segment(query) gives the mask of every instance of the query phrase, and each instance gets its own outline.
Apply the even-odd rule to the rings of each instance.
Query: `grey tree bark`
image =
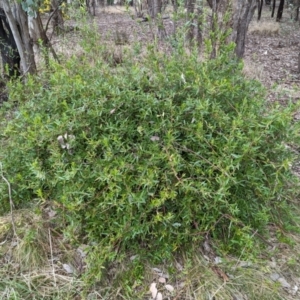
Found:
[[[218,5],[217,0],[211,0],[212,15],[211,22],[211,41],[212,45],[211,58],[212,59],[216,58],[217,52],[217,44],[216,35],[212,33],[214,33],[218,30],[217,26],[218,22],[218,10],[217,12]]]
[[[194,19],[195,1],[197,0],[186,0],[186,18],[189,25],[187,33],[186,38],[189,43],[191,43],[194,38]]]
[[[148,0],[148,9],[150,18],[156,22],[158,31],[158,36],[161,40],[162,39],[166,36],[166,32],[163,24],[162,13],[162,0]]]
[[[235,52],[238,58],[242,58],[244,54],[245,49],[245,45],[246,35],[248,30],[249,24],[252,18],[257,7],[257,0],[233,0],[233,5],[232,12],[233,10],[232,28],[231,39],[236,45]]]
[[[23,10],[20,3],[13,1],[9,2],[8,0],[1,0],[0,4],[5,13],[8,22],[13,35],[20,55],[22,72],[23,74],[30,73],[36,73],[36,67],[32,42],[29,32],[28,19],[27,13]]]
[[[203,4],[202,0],[198,0],[196,4],[197,4],[196,13],[197,11],[197,21],[196,19],[197,33],[196,38],[199,49],[202,45],[203,41]]]
[[[300,0],[292,0],[291,2],[290,0],[291,12],[291,17],[294,21],[298,21],[299,19],[299,12],[300,4]]]
[[[230,8],[231,3],[232,5],[232,0],[211,0],[209,4],[211,5],[212,12],[210,28],[211,31],[210,36],[212,48],[211,54],[211,58],[215,58],[218,54],[218,51],[222,43],[227,42],[223,40],[222,39],[222,38],[228,29],[229,24],[226,20],[226,13]]]
[[[258,0],[208,0],[209,4],[212,10],[211,27],[211,43],[212,49],[211,54],[211,58],[215,58],[218,54],[219,47],[223,43],[232,41],[236,44],[235,53],[238,58],[242,58],[244,54],[245,48],[246,35],[248,30],[249,24],[253,17],[256,8]],[[231,28],[231,35],[225,42],[222,35],[229,31],[227,30]],[[231,18],[227,17],[231,15]],[[216,34],[219,32],[221,34]]]
[[[4,77],[9,78],[20,75],[20,57],[14,38],[5,14],[2,8],[0,8],[0,49],[3,69]]]
[[[143,15],[142,8],[143,10],[142,4],[142,0],[133,0],[133,4],[136,14],[137,17],[139,18],[143,17]]]

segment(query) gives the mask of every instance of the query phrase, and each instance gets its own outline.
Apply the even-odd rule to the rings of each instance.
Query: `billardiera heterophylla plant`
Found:
[[[242,64],[234,59],[232,44],[219,49],[219,56],[213,60],[201,61],[195,51],[184,55],[184,48],[179,46],[168,56],[149,46],[147,54],[137,60],[124,60],[122,64],[113,68],[102,59],[86,51],[85,59],[71,58],[63,65],[54,65],[51,72],[37,78],[29,77],[26,83],[11,86],[10,103],[18,101],[17,107],[8,113],[4,106],[1,110],[1,136],[2,151],[0,156],[13,188],[14,200],[17,207],[23,207],[40,197],[52,202],[66,222],[66,234],[74,241],[90,244],[87,278],[100,278],[106,262],[121,258],[128,252],[157,261],[171,257],[178,250],[202,242],[204,237],[217,241],[219,249],[230,252],[249,253],[255,248],[255,232],[264,233],[269,222],[288,221],[291,212],[290,201],[295,195],[294,183],[298,182],[290,167],[296,157],[293,148],[299,144],[298,124],[293,121],[293,105],[284,108],[265,103],[263,88],[257,82],[246,80],[242,74]],[[0,200],[5,203],[5,185],[0,183]]]

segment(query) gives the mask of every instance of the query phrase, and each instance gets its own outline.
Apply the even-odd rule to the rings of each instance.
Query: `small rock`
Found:
[[[281,285],[283,288],[289,288],[292,286],[285,280],[287,279],[280,277],[282,278],[280,278],[277,280]]]
[[[131,261],[136,260],[134,259],[138,258],[138,255],[132,255],[130,258]]]
[[[173,292],[174,291],[174,287],[171,285],[167,284],[166,286],[165,284],[165,288],[170,292]]]
[[[167,279],[169,278],[169,275],[167,273],[163,273],[163,271],[158,268],[152,268],[152,272],[153,271],[158,275],[161,277],[163,277]]]
[[[158,291],[156,298],[154,299],[159,300],[163,300],[163,297],[161,293],[159,292]]]
[[[276,268],[277,265],[275,261],[273,261],[269,263],[270,268]]]
[[[250,262],[244,261],[242,261],[237,265],[242,268],[247,268],[252,266],[252,263]]]
[[[219,264],[222,263],[222,259],[221,258],[217,256],[216,258],[215,256],[214,262],[215,260],[215,264]]]
[[[157,136],[153,136],[149,139],[152,141],[158,141],[161,139]]]
[[[161,272],[163,271],[158,268],[152,268],[153,271],[157,273],[163,273]]]
[[[157,297],[158,291],[156,287],[156,283],[151,283],[150,287],[150,291],[153,299],[155,299]]]
[[[234,294],[233,296],[232,294],[233,300],[244,300],[244,297],[243,296],[238,294]]]
[[[73,274],[74,272],[74,267],[71,265],[67,264],[63,264],[63,267],[65,271],[69,274]]]
[[[280,277],[280,275],[276,273],[274,273],[270,275],[270,277],[273,281],[277,281]]]
[[[56,216],[57,212],[51,209],[50,210],[49,208],[48,213],[49,218],[54,218]]]
[[[206,239],[202,245],[203,249],[206,254],[211,252],[211,248],[209,243]]]
[[[176,266],[177,270],[181,272],[183,269],[183,267],[180,263],[176,262]]]
[[[162,284],[166,283],[166,279],[163,277],[159,277],[158,281],[161,283],[164,283]]]
[[[292,289],[291,293],[292,295],[296,295],[298,290],[299,289],[297,285],[295,285]]]
[[[80,256],[80,258],[85,258],[86,257],[86,253],[80,248],[78,248],[77,251]]]
[[[205,260],[210,261],[209,257],[207,255],[203,255],[204,259],[207,259]]]

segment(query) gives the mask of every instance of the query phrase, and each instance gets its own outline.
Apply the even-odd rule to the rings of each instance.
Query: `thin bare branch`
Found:
[[[54,285],[56,288],[57,284],[55,269],[54,264],[53,252],[52,241],[51,236],[51,232],[50,228],[48,228],[48,232],[49,238],[50,250],[51,260],[52,272],[54,281]]]
[[[2,163],[0,163],[0,166],[1,176],[5,183],[7,184],[8,188],[9,199],[10,207],[10,211],[12,226],[14,234],[14,235],[18,240],[18,236],[16,230],[15,221],[14,217],[13,210],[15,207],[12,199],[11,186],[9,182],[6,178],[3,173]]]

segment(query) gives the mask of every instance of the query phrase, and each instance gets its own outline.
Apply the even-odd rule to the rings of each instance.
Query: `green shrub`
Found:
[[[288,212],[289,201],[294,195],[293,184],[297,181],[290,168],[294,158],[290,145],[298,145],[297,124],[292,123],[292,107],[284,108],[265,103],[263,88],[257,82],[246,80],[242,75],[242,64],[232,59],[230,47],[215,60],[201,61],[196,54],[185,54],[180,50],[168,56],[150,49],[144,59],[128,61],[115,68],[111,68],[99,58],[91,66],[89,58],[83,59],[72,58],[63,66],[55,66],[55,71],[37,78],[29,78],[26,84],[16,84],[10,88],[10,101],[1,110],[1,146],[0,159],[3,163],[5,174],[12,184],[14,203],[21,208],[37,200],[47,200],[57,204],[77,239],[95,245],[94,256],[103,263],[127,251],[160,259],[169,256],[178,249],[199,242],[206,234],[220,240],[225,250],[236,251],[251,245],[254,230],[263,231],[270,221],[277,222],[274,211],[283,218]],[[7,186],[1,182],[0,189],[1,203],[7,203]]]

